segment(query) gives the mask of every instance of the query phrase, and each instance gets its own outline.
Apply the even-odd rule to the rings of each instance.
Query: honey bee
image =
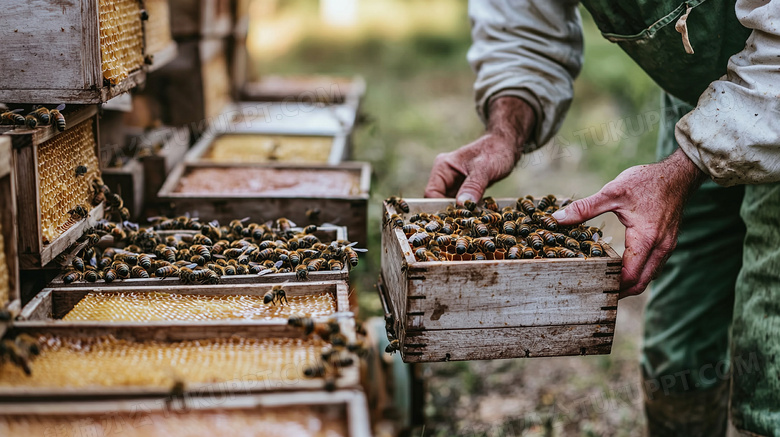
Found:
[[[129,210],[127,207],[123,207],[118,210],[119,214],[120,217],[122,221],[128,221],[131,217]]]
[[[329,270],[334,271],[339,271],[343,269],[344,265],[342,261],[336,259],[332,259],[328,261],[328,266]]]
[[[317,231],[318,227],[317,225],[311,224],[313,225],[309,225],[304,228],[303,231],[306,234],[311,234]]]
[[[507,234],[498,234],[496,237],[496,243],[504,248],[509,248],[517,244],[517,239],[513,235]]]
[[[535,212],[536,208],[532,200],[527,198],[519,198],[516,205],[517,209],[522,211],[529,215]]]
[[[536,257],[537,256],[537,252],[531,247],[525,246],[524,248],[523,246],[521,253],[521,257],[524,259],[532,259]]]
[[[80,204],[78,204],[72,209],[68,211],[72,219],[76,220],[80,220],[85,218],[88,216],[89,210],[88,208]]]
[[[75,169],[75,176],[78,177],[84,176],[87,172],[88,171],[88,167],[84,165],[78,165]]]
[[[94,270],[91,270],[91,269],[84,272],[83,277],[85,281],[94,283],[95,282],[99,279],[99,277],[98,273]]]
[[[286,218],[280,218],[276,220],[276,227],[282,231],[280,232],[286,232],[290,230],[291,228],[295,226],[295,223]]]
[[[456,239],[455,245],[456,253],[460,255],[462,255],[466,253],[470,245],[470,241],[469,237],[461,236]]]
[[[425,225],[424,230],[429,233],[435,233],[439,230],[441,229],[442,225],[438,220],[432,220],[427,224]]]
[[[308,271],[307,266],[303,265],[299,265],[297,266],[296,266],[294,272],[295,270],[296,277],[298,281],[308,280]]]
[[[286,304],[289,304],[286,295],[286,291],[284,290],[282,285],[274,285],[264,296],[263,300],[266,305],[270,303],[275,306],[277,302],[282,303],[282,299]]]
[[[0,355],[24,371],[24,373],[28,376],[32,374],[29,361],[29,354],[18,346],[15,342],[7,338],[0,343]]]
[[[319,224],[320,222],[320,215],[321,211],[317,208],[311,208],[313,209],[308,209],[305,213],[306,217],[309,222],[310,223],[315,224]]]
[[[486,260],[487,258],[485,254],[481,252],[475,252],[473,256],[474,256],[474,260],[480,261],[482,260]]]
[[[471,240],[481,251],[486,252],[491,252],[489,253],[495,252],[496,246],[494,242],[491,238],[487,237],[479,238]]]
[[[507,258],[512,260],[516,259],[520,259],[522,247],[516,245],[511,247],[507,250]]]
[[[398,351],[400,348],[400,344],[398,339],[393,339],[395,340],[390,341],[388,345],[386,346],[385,351],[387,353],[391,354],[391,355]]]
[[[453,210],[452,211],[452,216],[456,218],[468,218],[473,217],[473,215],[471,211],[467,209],[455,209]]]
[[[551,206],[555,205],[555,204],[557,200],[555,196],[551,194],[547,194],[549,195],[542,197],[539,201],[536,207],[540,210],[545,210]]]
[[[68,284],[81,280],[82,276],[80,272],[76,271],[71,271],[63,277],[63,282],[64,284]]]
[[[131,270],[128,264],[121,262],[115,261],[112,266],[116,272],[117,276],[121,279],[128,279],[131,274]]]
[[[543,249],[544,245],[544,241],[540,235],[536,232],[531,232],[526,239],[529,246],[531,246],[534,250],[539,251]]]
[[[31,113],[25,116],[25,125],[30,129],[35,129],[38,125],[38,120],[36,116]]]
[[[552,231],[556,231],[558,228],[558,224],[557,220],[550,215],[545,215],[541,217],[540,218],[540,222],[547,230]]]
[[[307,265],[306,267],[308,271],[317,271],[322,270],[322,269],[326,263],[325,259],[321,258],[311,260]]]
[[[113,269],[109,268],[105,270],[104,269],[102,276],[103,280],[108,283],[110,283],[117,279],[118,276],[116,271]]]
[[[425,232],[418,232],[411,236],[408,240],[412,245],[414,247],[418,247],[427,245],[431,240],[431,235]]]
[[[463,206],[468,210],[474,212],[477,207],[477,203],[469,199],[468,199],[464,201]]]
[[[149,275],[147,271],[142,267],[137,265],[137,266],[132,267],[131,272],[131,277],[134,278],[149,278]]]
[[[536,232],[544,241],[545,244],[551,246],[555,246],[557,243],[557,239],[555,236],[555,234],[549,231],[542,229],[538,229]]]
[[[505,220],[502,226],[502,230],[504,234],[511,235],[516,235],[517,228],[517,224],[515,221],[511,220]]]
[[[480,218],[481,222],[487,225],[492,225],[494,226],[499,224],[503,220],[503,216],[496,212],[489,212],[491,213],[486,213]]]
[[[65,104],[60,104],[57,108],[50,111],[51,120],[53,120],[57,127],[58,131],[63,132],[66,128],[66,121],[64,115],[60,112],[65,109]]]
[[[315,378],[324,377],[327,371],[326,365],[324,363],[321,363],[305,368],[303,372],[304,376],[308,378]]]
[[[71,265],[74,269],[78,271],[83,273],[85,269],[85,264],[83,259],[77,256],[73,258]]]
[[[23,111],[23,109],[15,109],[17,110],[7,111],[0,114],[0,124],[9,125],[25,125],[25,117],[18,113]]]
[[[590,246],[590,256],[595,257],[599,257],[604,256],[604,249],[601,243],[596,242],[592,242]]]
[[[499,210],[499,207],[493,197],[485,197],[483,200],[484,207],[489,210],[496,212],[500,211]]]
[[[398,228],[402,228],[404,223],[403,219],[397,214],[393,214],[387,219],[387,223],[389,223],[394,227]]]
[[[51,121],[50,112],[46,107],[41,106],[34,110],[29,114],[36,118],[38,122],[42,125],[49,125]]]
[[[475,232],[481,237],[486,237],[490,235],[490,231],[487,225],[483,223],[477,222],[472,222],[472,225]]]
[[[315,326],[313,319],[303,316],[293,315],[288,318],[288,325],[298,328],[303,329],[305,335],[309,335],[314,332]]]
[[[577,238],[578,240],[583,241],[588,240],[592,240],[594,235],[593,230],[592,228],[584,227],[584,226],[580,228],[578,237]]]
[[[394,206],[404,213],[409,213],[410,209],[406,201],[398,196],[392,196],[386,199],[386,203]]]

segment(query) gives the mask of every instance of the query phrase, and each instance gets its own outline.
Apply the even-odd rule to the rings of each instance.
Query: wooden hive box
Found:
[[[257,133],[237,130],[232,132],[207,133],[201,136],[185,158],[186,162],[230,163],[256,163],[323,164],[337,165],[346,159],[347,149],[347,140],[345,135],[317,135],[305,134],[293,135],[289,134]]]
[[[4,134],[11,139],[14,157],[14,175],[17,199],[26,199],[17,203],[18,242],[20,266],[24,269],[35,269],[46,265],[78,239],[85,229],[103,217],[104,203],[92,207],[92,180],[100,175],[98,160],[98,116],[96,106],[68,107],[64,113],[67,123],[67,130],[60,132],[53,126],[45,126],[34,129],[19,128],[8,131]],[[77,221],[71,220],[68,211],[78,204],[82,204],[90,209],[87,218]],[[83,176],[74,176],[78,165],[85,165],[89,171]]]
[[[176,57],[177,53],[177,46],[172,36],[171,23],[170,5],[168,0],[144,0],[144,5],[149,17],[145,27],[145,46],[146,60],[149,72],[157,70],[168,63]]]
[[[348,103],[323,106],[310,100],[301,101],[271,102],[241,102],[227,106],[222,115],[215,120],[214,130],[232,132],[236,131],[279,134],[283,133],[294,134],[327,135],[350,135],[356,125],[358,116],[358,109],[354,104]]]
[[[17,250],[17,234],[16,197],[15,182],[12,174],[13,170],[11,141],[9,137],[0,135],[0,280],[0,311],[7,311],[15,315],[20,309],[20,289],[19,266]],[[5,321],[0,321],[0,338],[5,331],[6,325]]]
[[[245,83],[241,89],[240,100],[245,101],[274,101],[278,102],[285,101],[312,101],[326,105],[341,104],[348,104],[359,107],[366,90],[365,80],[359,76],[350,78],[346,77],[324,76],[284,76],[270,75],[262,77],[259,81]]]
[[[178,39],[197,37],[204,37],[208,38],[223,37],[230,35],[233,27],[233,1],[229,0],[170,0],[170,5],[172,21],[172,32],[174,37]]]
[[[4,42],[3,60],[0,64],[0,101],[8,103],[58,103],[85,104],[102,103],[144,82],[146,72],[144,62],[144,40],[141,2],[137,0],[78,0],[65,5],[53,0],[35,0],[8,4],[0,20],[0,37]]]
[[[151,152],[143,155],[140,159],[144,170],[143,176],[144,182],[144,196],[147,202],[157,202],[157,193],[172,170],[177,164],[183,161],[190,145],[190,134],[186,128],[162,127],[136,136],[132,136],[130,141],[140,148]]]
[[[49,435],[54,431],[63,436],[89,435],[106,436],[114,434],[126,436],[160,437],[174,435],[256,435],[259,430],[277,430],[291,436],[318,436],[371,437],[371,429],[365,396],[360,390],[338,390],[334,392],[276,393],[249,395],[238,392],[226,396],[212,390],[203,392],[200,396],[187,397],[183,402],[178,398],[149,398],[106,401],[56,402],[12,403],[0,404],[0,429],[8,430],[9,435],[25,434],[30,436]]]
[[[167,396],[178,381],[184,384],[183,393],[189,397],[203,391],[214,390],[249,393],[303,391],[322,391],[326,382],[321,378],[306,378],[303,370],[320,362],[320,352],[330,344],[316,337],[307,337],[301,329],[289,325],[286,320],[248,320],[111,322],[70,322],[45,319],[17,321],[9,331],[9,335],[27,334],[39,340],[42,353],[30,361],[32,376],[26,376],[11,363],[0,364],[0,402],[39,399],[79,399],[96,397]],[[63,291],[51,290],[50,298],[35,299],[37,305],[24,312],[23,317],[45,316],[49,304],[63,306],[70,298],[57,295],[64,293],[82,294],[81,290]],[[359,368],[355,365],[342,368],[335,382],[336,388],[356,388],[359,384]],[[352,313],[340,313],[337,317],[341,332],[349,343],[355,341],[355,323]],[[229,291],[213,287],[204,293],[222,294],[243,294],[240,286]],[[330,288],[343,295],[345,286],[315,284],[321,291]],[[295,286],[292,294],[307,293],[304,286]],[[328,317],[315,317],[314,322],[326,322]],[[252,290],[259,294],[271,287]],[[345,356],[351,356],[357,363],[357,358],[345,351]],[[205,292],[191,290],[198,295]]]
[[[418,262],[401,228],[383,227],[381,263],[382,278],[378,287],[389,319],[399,341],[402,358],[407,362],[422,362],[602,354],[610,353],[614,334],[622,260],[610,246],[605,247],[608,256],[595,258],[469,261],[465,262]],[[411,214],[422,212],[435,213],[454,203],[452,199],[407,199]],[[515,204],[515,199],[497,199],[500,207]],[[384,204],[385,214],[396,214],[393,205]]]
[[[371,164],[358,162],[344,162],[336,166],[292,164],[229,164],[185,162],[178,166],[171,174],[159,193],[160,200],[169,203],[173,215],[180,215],[188,212],[223,222],[239,217],[249,216],[254,222],[285,217],[302,226],[309,224],[306,215],[306,210],[320,209],[320,222],[347,227],[351,240],[366,245],[367,209],[370,186]],[[191,184],[201,184],[207,177],[210,184],[202,189]],[[300,189],[305,186],[312,188],[315,184],[317,192]],[[330,182],[330,186],[316,185]],[[277,190],[270,185],[283,187]]]
[[[47,286],[51,288],[64,287],[74,287],[87,289],[101,286],[120,287],[179,287],[188,288],[192,286],[180,282],[178,278],[173,277],[162,279],[154,277],[150,278],[133,278],[122,280],[118,280],[110,284],[101,279],[94,283],[82,281],[66,284],[63,279],[64,274],[59,274]],[[259,284],[268,284],[299,281],[294,273],[278,273],[262,275],[244,275],[222,276],[219,283],[226,285]],[[349,284],[349,266],[345,266],[339,271],[314,271],[308,273],[308,281],[316,282],[333,281]],[[337,227],[321,226],[314,235],[324,242],[348,239],[346,227]],[[159,231],[160,236],[175,235],[195,235],[197,231]]]

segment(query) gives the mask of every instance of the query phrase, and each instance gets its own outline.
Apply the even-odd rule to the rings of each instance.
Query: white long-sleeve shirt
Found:
[[[685,154],[701,169],[721,185],[764,183],[780,181],[780,3],[757,0],[737,0],[736,15],[741,24],[752,31],[744,50],[729,58],[727,75],[711,84],[700,98],[696,109],[682,118],[676,126],[676,137]],[[582,41],[580,19],[575,0],[472,0],[469,5],[473,42],[467,58],[476,72],[475,95],[478,113],[485,121],[490,100],[502,96],[517,96],[528,102],[536,114],[537,126],[526,152],[545,144],[559,129],[572,98],[572,83],[582,66]]]

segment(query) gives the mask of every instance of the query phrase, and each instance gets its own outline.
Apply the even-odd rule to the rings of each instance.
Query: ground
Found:
[[[374,173],[370,206],[369,252],[356,272],[355,284],[359,294],[361,317],[380,314],[379,303],[373,288],[379,269],[380,200],[392,194],[421,198],[434,157],[475,140],[484,129],[475,113],[471,89],[474,77],[465,59],[470,40],[465,2],[446,0],[411,2],[400,0],[357,1],[356,21],[330,25],[314,0],[254,2],[249,44],[255,74],[282,73],[361,74],[369,86],[363,107],[363,122],[355,137],[354,159],[372,162]],[[620,301],[613,354],[606,356],[548,358],[426,364],[426,427],[412,435],[437,436],[640,436],[643,422],[637,361],[641,334],[641,318],[644,296]],[[584,9],[586,66],[575,83],[575,100],[563,128],[549,145],[523,158],[513,175],[490,188],[487,194],[497,197],[555,194],[582,197],[593,193],[628,166],[653,161],[661,92],[619,48],[603,40]],[[594,219],[594,225],[603,225],[615,248],[622,252],[623,228],[612,215]]]

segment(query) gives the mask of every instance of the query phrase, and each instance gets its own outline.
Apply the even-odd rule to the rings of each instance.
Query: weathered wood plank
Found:
[[[416,331],[405,333],[405,345],[401,351],[404,362],[423,362],[498,359],[532,357],[541,357],[604,354],[610,353],[613,340],[614,323],[597,325],[574,325],[495,328]]]
[[[9,278],[9,289],[8,302],[0,302],[0,308],[20,298],[20,285],[18,251],[17,243],[18,237],[16,192],[13,165],[13,155],[10,138],[6,136],[0,136],[0,207],[0,225],[2,229],[2,233],[4,252]]]

